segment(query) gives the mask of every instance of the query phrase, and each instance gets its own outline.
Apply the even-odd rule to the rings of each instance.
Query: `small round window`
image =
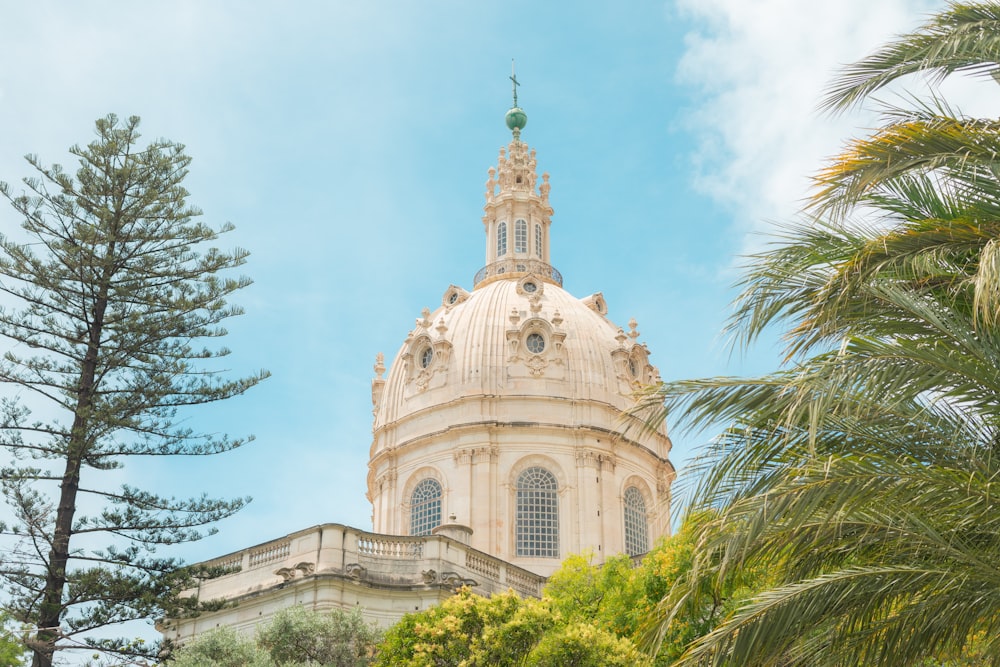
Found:
[[[451,304],[455,304],[458,299],[458,294],[457,292],[453,292],[448,298],[448,303]]]
[[[523,290],[528,293],[534,293],[537,289],[537,285],[532,282],[525,282],[522,286]]]
[[[433,349],[429,347],[423,349],[420,356],[420,364],[422,368],[427,368],[431,363],[433,359]]]
[[[545,339],[541,334],[535,333],[530,333],[526,339],[526,347],[531,353],[538,354],[542,352],[545,348]]]

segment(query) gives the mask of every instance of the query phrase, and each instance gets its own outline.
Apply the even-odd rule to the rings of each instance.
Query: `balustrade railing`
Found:
[[[250,568],[284,559],[288,557],[290,553],[291,544],[290,540],[277,543],[272,543],[264,545],[251,551],[249,555],[249,566]]]
[[[539,580],[520,571],[510,568],[506,568],[506,574],[507,584],[516,591],[521,594],[533,597],[539,597],[541,593]]]
[[[489,578],[495,581],[499,581],[500,569],[500,562],[495,560],[484,557],[471,552],[466,552],[466,567],[470,570]]]
[[[476,274],[473,282],[474,286],[493,276],[511,274],[534,274],[549,279],[561,287],[564,282],[560,272],[547,263],[536,259],[528,259],[512,257],[491,263],[480,269]]]
[[[420,559],[423,554],[423,540],[419,538],[391,537],[379,536],[371,534],[362,534],[358,540],[358,554],[366,556],[380,558],[413,559]]]
[[[449,547],[451,555],[444,557],[440,542],[445,539],[439,536],[422,537],[385,535],[345,529],[341,555],[328,554],[317,559],[316,549],[321,540],[313,539],[305,532],[270,542],[200,564],[202,568],[212,570],[206,581],[235,581],[230,577],[242,577],[240,584],[215,583],[218,589],[204,594],[224,597],[240,593],[250,586],[260,586],[256,582],[280,572],[272,572],[279,562],[284,562],[293,577],[297,576],[291,569],[301,570],[303,574],[344,567],[341,562],[353,564],[366,577],[375,579],[386,576],[395,578],[412,576],[417,582],[427,575],[427,568],[442,570],[457,566],[461,577],[472,576],[486,591],[512,588],[522,595],[539,597],[544,579],[492,556],[452,542]],[[289,564],[300,562],[294,569]]]
[[[237,554],[213,560],[204,562],[196,566],[200,571],[209,573],[208,576],[216,577],[236,573],[242,571],[243,561],[243,553]]]

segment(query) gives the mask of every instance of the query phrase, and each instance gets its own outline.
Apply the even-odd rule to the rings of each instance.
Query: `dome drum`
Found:
[[[525,422],[518,424],[467,425],[425,437],[373,458],[372,499],[378,511],[374,530],[380,532],[410,534],[416,486],[431,477],[439,482],[442,489],[440,516],[471,529],[470,545],[541,574],[552,573],[564,556],[589,548],[601,553],[616,553],[625,549],[622,519],[625,488],[638,487],[644,497],[648,535],[665,533],[669,515],[669,483],[674,471],[665,460],[644,447],[616,438],[615,434],[586,427],[569,428],[560,425]],[[517,492],[519,474],[530,468],[540,468],[556,479],[554,516],[558,522],[552,557],[518,555],[517,527]]]

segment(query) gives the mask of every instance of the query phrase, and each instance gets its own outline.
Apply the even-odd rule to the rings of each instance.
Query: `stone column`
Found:
[[[584,544],[600,542],[599,529],[594,530],[593,526],[601,526],[603,521],[601,514],[601,492],[602,484],[599,457],[595,452],[579,448],[576,453],[577,471],[577,489],[579,513],[575,528],[573,551],[579,551]]]
[[[615,473],[616,462],[613,456],[605,454],[601,456],[601,504],[602,508],[601,515],[601,551],[600,555],[602,562],[607,555],[618,552],[622,545],[613,542],[619,541],[617,537],[621,531],[614,528],[617,522],[620,526],[621,520],[617,517],[620,510],[620,504],[617,498],[616,480]]]
[[[491,481],[492,451],[489,446],[481,446],[473,450],[470,480],[470,515],[464,521],[474,529],[472,545],[488,553],[492,553],[495,546],[495,532],[493,528],[494,518],[493,507],[493,493]]]

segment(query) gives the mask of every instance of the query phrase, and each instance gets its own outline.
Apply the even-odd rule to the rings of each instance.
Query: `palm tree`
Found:
[[[732,424],[698,461],[694,506],[720,509],[700,535],[702,558],[690,580],[727,576],[747,563],[766,564],[774,586],[744,605],[714,631],[692,644],[680,665],[911,665],[926,659],[960,655],[973,637],[989,664],[1000,665],[1000,187],[1000,122],[962,116],[934,94],[926,101],[885,108],[885,125],[866,139],[854,141],[817,176],[817,194],[803,218],[781,229],[775,246],[751,258],[729,329],[739,345],[750,345],[768,326],[782,327],[787,345],[786,367],[760,378],[716,378],[670,383],[651,390],[645,406],[654,422],[666,416],[690,426],[721,419]],[[824,104],[831,109],[849,107],[904,75],[922,71],[939,80],[955,72],[995,75],[1000,71],[1000,4],[953,4],[922,27],[845,70]],[[661,631],[704,585],[675,586],[653,621]]]

